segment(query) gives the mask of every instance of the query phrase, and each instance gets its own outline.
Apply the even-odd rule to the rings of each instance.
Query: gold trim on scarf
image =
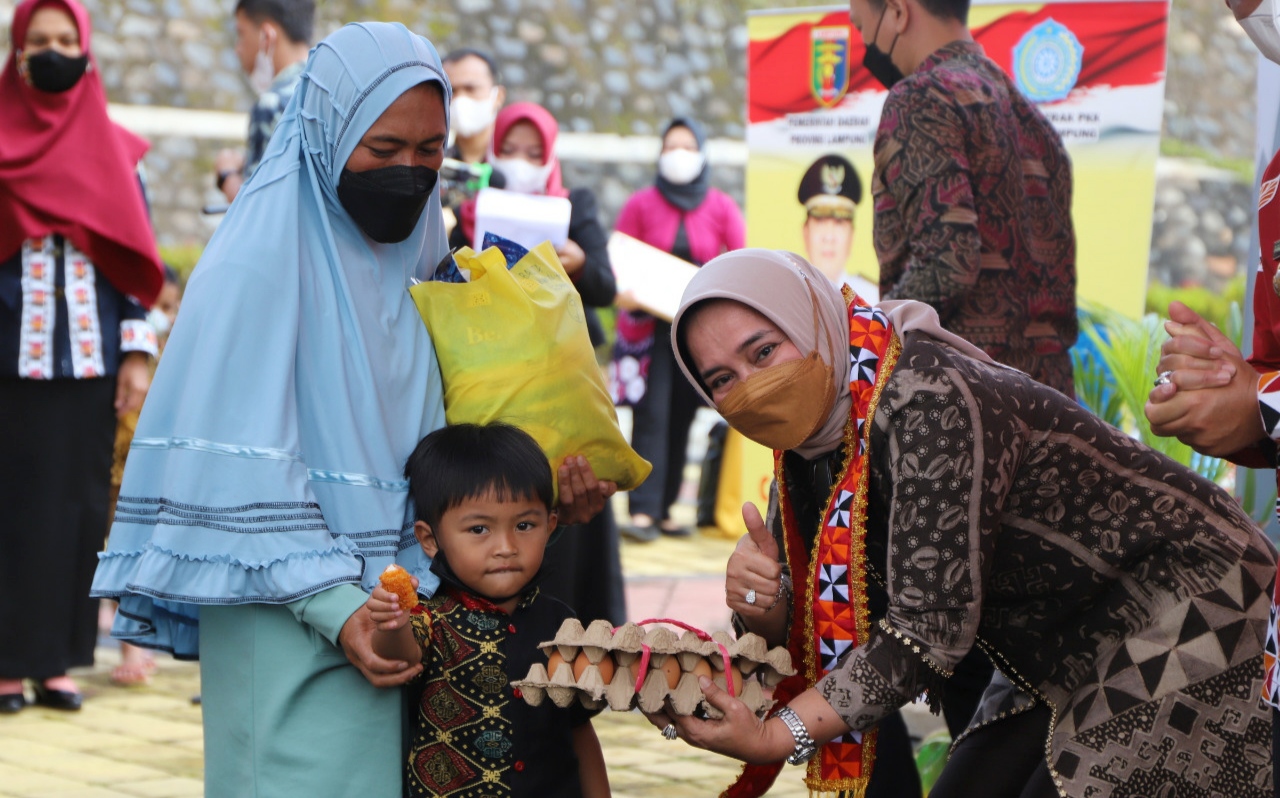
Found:
[[[807,686],[812,689],[818,681],[818,660],[815,649],[813,598],[816,592],[816,565],[822,534],[821,526],[830,515],[838,495],[858,454],[859,442],[856,407],[845,427],[842,446],[846,454],[839,475],[834,480],[819,523],[819,529],[809,552],[809,561],[801,584],[804,610],[804,663]],[[871,628],[866,592],[867,570],[865,543],[870,468],[864,464],[856,490],[850,518],[850,566],[853,578],[863,588],[853,592],[855,621],[859,645],[866,645]],[[811,796],[838,796],[842,798],[863,798],[875,763],[877,736],[872,729],[863,738],[862,747],[865,776],[827,781],[821,777],[822,746],[806,768],[805,782]],[[889,344],[883,355],[862,428],[863,462],[870,454],[870,437],[877,404],[901,354],[902,346],[899,336],[892,332]],[[782,458],[778,458],[775,470],[784,525],[790,512]],[[790,563],[794,586],[796,573],[795,564]]]

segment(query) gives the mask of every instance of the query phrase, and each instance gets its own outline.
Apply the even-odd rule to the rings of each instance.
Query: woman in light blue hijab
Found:
[[[436,580],[414,539],[401,468],[420,437],[444,424],[441,382],[431,342],[406,288],[447,254],[436,177],[445,144],[450,90],[433,45],[398,24],[363,23],[346,26],[316,46],[261,166],[234,202],[197,267],[134,439],[108,550],[101,558],[92,595],[120,600],[115,637],[203,661],[207,796],[400,796],[400,691],[375,688],[405,683],[421,666],[377,660],[368,647],[364,600],[385,566],[398,559],[430,590]]]

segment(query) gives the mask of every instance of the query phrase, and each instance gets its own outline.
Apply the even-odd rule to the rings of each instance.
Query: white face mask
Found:
[[[1250,16],[1239,21],[1248,36],[1264,57],[1273,62],[1280,63],[1280,20],[1277,20],[1277,9],[1274,0],[1263,0]]]
[[[168,315],[157,307],[153,307],[149,312],[147,316],[147,320],[155,330],[158,336],[164,337],[169,331],[171,327],[171,322]]]
[[[479,100],[465,96],[454,97],[451,104],[451,126],[458,136],[470,137],[482,132],[493,123],[495,116],[494,102],[497,92],[496,87],[492,90],[489,99]]]
[[[256,94],[261,95],[269,91],[274,80],[275,72],[273,58],[274,45],[267,44],[264,35],[262,43],[255,59],[254,67],[249,76],[249,82],[252,89]]]
[[[661,153],[658,162],[658,170],[660,175],[672,184],[681,185],[689,184],[701,174],[706,164],[706,158],[703,153],[684,149],[676,149]]]
[[[514,157],[512,158],[494,158],[492,162],[493,167],[501,172],[506,181],[505,190],[527,194],[545,194],[546,186],[552,167],[552,161],[540,166],[532,163],[522,158]]]

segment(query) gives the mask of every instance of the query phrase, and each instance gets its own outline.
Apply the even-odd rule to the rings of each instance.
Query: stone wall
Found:
[[[368,18],[400,22],[431,39],[443,53],[456,46],[483,46],[496,54],[513,98],[540,102],[554,112],[566,130],[650,134],[672,114],[696,114],[708,124],[713,136],[742,137],[746,34],[744,12],[736,0],[646,0],[640,3],[619,3],[612,0],[460,0],[426,3],[415,0],[333,0],[318,3],[317,34],[322,37],[346,22]],[[246,110],[252,98],[233,54],[232,0],[86,0],[95,25],[93,46],[110,99],[119,103],[230,110]],[[6,41],[13,0],[0,0],[0,34]]]
[[[1173,287],[1200,286],[1219,292],[1235,277],[1256,265],[1257,257],[1249,251],[1253,203],[1253,187],[1233,173],[1183,162],[1166,161],[1161,164],[1156,192],[1150,260],[1150,279]]]
[[[1185,143],[1220,157],[1252,160],[1255,122],[1255,84],[1258,52],[1221,0],[1174,0],[1170,19],[1164,128],[1164,137]]]
[[[1254,157],[1256,50],[1224,3],[1213,0],[1174,0],[1170,19],[1164,128],[1165,149],[1212,156],[1248,164]],[[1235,276],[1246,272],[1256,264],[1256,253],[1249,253],[1250,228],[1253,218],[1253,183],[1245,175],[1166,161],[1158,176],[1150,260],[1150,279],[1172,286],[1204,286],[1218,291]]]
[[[342,0],[318,3],[317,35],[321,37],[348,21],[373,18],[400,22],[432,39],[442,53],[459,46],[484,46],[496,55],[511,98],[541,102],[556,115],[565,131],[653,135],[672,115],[693,114],[705,122],[712,137],[742,138],[745,85],[746,14],[737,0],[647,0],[641,3],[618,3],[613,0],[457,0],[429,4],[414,0]],[[233,53],[232,0],[85,0],[95,24],[93,47],[110,100],[114,103],[244,111],[253,99]],[[216,221],[199,213],[204,204],[220,204],[210,176],[216,151],[239,142],[153,136],[153,148],[146,158],[157,234],[163,244],[204,243]],[[652,165],[566,163],[569,184],[593,186],[601,195],[604,220],[610,224],[628,194],[652,181]],[[743,177],[740,168],[715,171],[716,184],[741,201]],[[0,41],[7,43],[13,0],[0,0]]]

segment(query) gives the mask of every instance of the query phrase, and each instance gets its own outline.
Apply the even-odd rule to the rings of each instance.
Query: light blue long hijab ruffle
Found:
[[[129,455],[109,548],[100,558],[91,595],[120,600],[114,636],[185,657],[196,657],[199,604],[287,603],[348,582],[371,589],[384,566],[398,559],[431,591],[438,582],[412,533],[403,464],[420,437],[445,424],[442,384],[431,341],[407,290],[414,277],[427,274],[447,252],[438,188],[410,238],[398,244],[379,244],[367,239],[342,207],[335,192],[342,169],[365,132],[405,90],[427,81],[440,83],[447,110],[451,93],[434,46],[397,23],[359,23],[346,26],[316,46],[260,166],[232,205],[197,266],[141,417]]]

